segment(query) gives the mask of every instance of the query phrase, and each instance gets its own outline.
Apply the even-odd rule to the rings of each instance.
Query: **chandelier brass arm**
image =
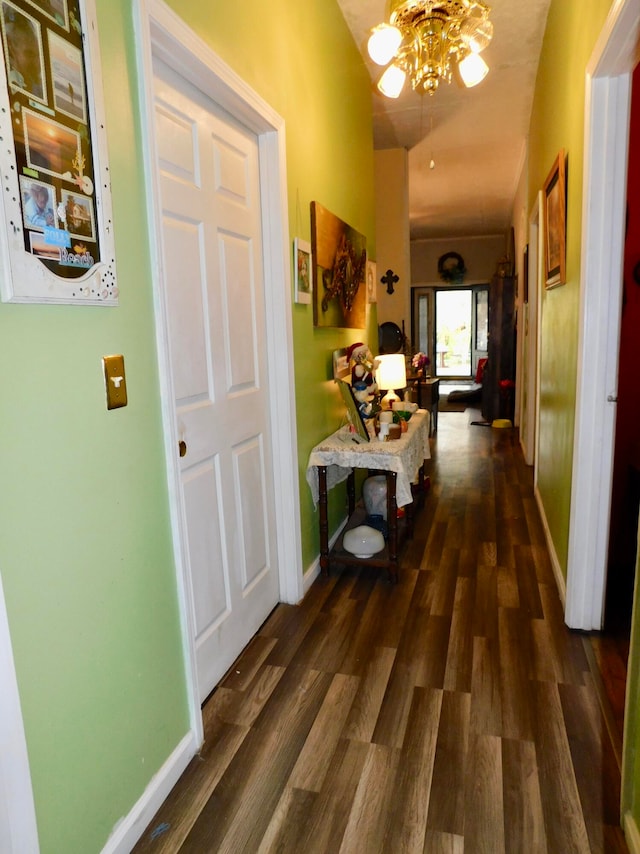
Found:
[[[390,0],[389,23],[382,23],[373,28],[368,44],[369,54],[376,63],[387,67],[378,83],[379,90],[388,97],[398,98],[408,76],[414,90],[433,94],[441,81],[451,82],[454,70],[458,71],[465,86],[470,87],[478,84],[487,74],[489,68],[480,54],[490,42],[493,35],[493,25],[489,19],[490,7],[481,0]]]

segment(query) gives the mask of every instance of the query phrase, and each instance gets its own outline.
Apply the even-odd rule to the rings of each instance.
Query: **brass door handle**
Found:
[[[180,457],[182,457],[186,456],[187,450],[187,443],[180,439],[179,444],[179,453]]]

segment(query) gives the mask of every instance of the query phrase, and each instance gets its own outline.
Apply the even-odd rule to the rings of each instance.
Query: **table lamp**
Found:
[[[392,409],[393,402],[400,399],[394,390],[397,389],[403,389],[407,386],[406,375],[405,358],[403,354],[387,354],[374,357],[379,363],[376,373],[376,381],[379,389],[388,393],[379,401],[382,409]]]

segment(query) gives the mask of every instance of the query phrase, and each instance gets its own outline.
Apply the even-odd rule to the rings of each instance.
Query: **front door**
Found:
[[[200,697],[203,701],[278,601],[279,590],[273,492],[265,325],[258,140],[255,135],[218,107],[211,99],[158,60],[154,58],[154,110],[162,216],[162,259],[171,371],[181,475],[181,511],[185,535]]]

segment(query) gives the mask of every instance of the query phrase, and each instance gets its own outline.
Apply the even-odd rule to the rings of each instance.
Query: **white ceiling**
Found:
[[[480,236],[505,233],[510,225],[514,197],[524,156],[539,56],[550,0],[490,0],[494,37],[482,55],[491,70],[484,81],[473,89],[460,88],[455,82],[441,84],[433,96],[416,94],[408,82],[399,100],[387,99],[378,93],[375,84],[383,70],[368,58],[366,45],[370,29],[387,18],[385,0],[337,0],[342,12],[371,73],[374,126],[374,148],[379,149],[406,147],[409,151],[409,198],[411,239],[426,238]],[[436,168],[428,168],[432,158]]]

